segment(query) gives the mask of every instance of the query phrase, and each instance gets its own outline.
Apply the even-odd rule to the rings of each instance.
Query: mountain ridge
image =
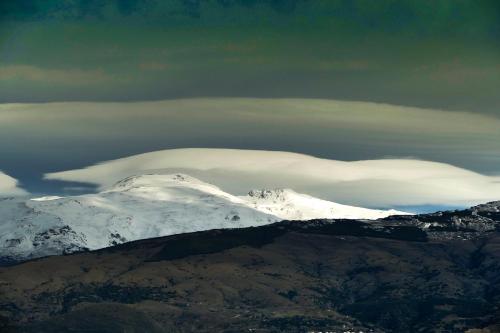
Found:
[[[332,203],[294,192],[283,201],[273,202],[234,196],[213,185],[184,174],[147,174],[127,177],[99,193],[68,197],[41,197],[28,200],[21,198],[11,198],[0,201],[0,213],[4,222],[0,225],[0,256],[3,262],[16,261],[37,257],[97,249],[139,239],[211,229],[234,228],[263,225],[287,219],[336,218],[377,218],[390,215],[395,212],[364,209]],[[319,203],[320,209],[310,209],[311,203]]]
[[[267,225],[245,228],[208,230],[129,242],[90,252],[36,259],[9,267],[0,267],[0,323],[13,332],[86,332],[90,330],[106,332],[124,331],[140,332],[146,328],[153,332],[238,332],[252,330],[266,333],[320,331],[381,333],[386,332],[497,332],[500,328],[500,201],[461,210],[411,216],[395,216],[375,221],[341,220],[282,221]],[[468,220],[466,228],[461,224]]]

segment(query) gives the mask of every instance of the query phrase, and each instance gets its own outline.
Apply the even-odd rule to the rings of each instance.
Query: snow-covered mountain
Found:
[[[252,207],[262,212],[274,215],[284,220],[306,220],[322,218],[349,219],[377,219],[386,217],[392,215],[407,215],[408,213],[395,210],[377,210],[344,205],[316,198],[305,194],[301,194],[289,189],[278,189],[274,190],[251,190],[246,197],[240,197],[247,202]]]
[[[0,258],[16,260],[77,251],[87,249],[97,249],[134,240],[210,229],[229,228],[237,228],[263,225],[286,219],[343,218],[375,219],[403,212],[372,210],[336,204],[287,190],[270,190],[251,191],[248,196],[237,197],[227,193],[215,186],[186,175],[176,174],[174,175],[145,175],[128,177],[101,193],[68,197],[43,197],[30,199],[14,198],[5,198],[0,200]]]

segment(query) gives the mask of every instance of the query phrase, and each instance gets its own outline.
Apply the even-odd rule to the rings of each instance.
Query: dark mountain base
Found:
[[[0,269],[0,303],[3,331],[14,332],[309,332],[317,331],[412,332],[464,332],[471,329],[485,329],[471,332],[498,332],[500,323],[500,233],[494,230],[469,239],[429,239],[422,229],[410,226],[385,226],[354,221],[313,221],[309,222],[284,222],[264,227],[233,230],[218,230],[139,241],[93,252],[46,258]]]

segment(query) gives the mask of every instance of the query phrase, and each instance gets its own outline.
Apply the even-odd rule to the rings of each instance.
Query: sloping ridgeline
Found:
[[[392,217],[374,222],[339,220],[316,220],[304,222],[282,222],[262,227],[207,231],[132,242],[97,251],[44,258],[0,269],[0,302],[3,330],[14,332],[239,332],[252,330],[260,332],[289,332],[362,330],[368,332],[464,332],[470,329],[498,330],[500,323],[500,242],[498,204],[461,211],[408,217]]]

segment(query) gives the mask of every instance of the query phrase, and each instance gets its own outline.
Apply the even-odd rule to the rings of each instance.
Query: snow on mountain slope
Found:
[[[386,212],[339,205],[288,190],[266,191],[252,191],[249,196],[239,197],[231,195],[212,185],[186,175],[147,175],[128,177],[105,191],[95,194],[67,197],[42,197],[29,200],[18,198],[8,198],[0,201],[0,258],[16,260],[55,254],[68,253],[86,249],[96,249],[134,240],[218,228],[236,228],[269,224],[283,219],[354,218],[372,219],[389,215],[396,212]]]
[[[278,189],[274,190],[251,190],[246,197],[240,197],[247,202],[252,207],[262,212],[274,215],[283,220],[306,220],[322,218],[347,219],[377,219],[386,217],[392,215],[408,215],[408,213],[395,210],[377,210],[339,204],[324,200],[319,199],[305,194],[301,194],[289,189]]]
[[[35,257],[85,249],[97,249],[132,240],[217,228],[235,228],[261,225],[279,221],[277,217],[250,208],[240,199],[225,193],[216,187],[185,175],[145,175],[124,179],[106,191],[96,194],[59,198],[48,197],[31,200],[4,200],[4,204],[0,204],[0,213],[3,220],[0,227],[0,241],[2,256],[21,257]]]

